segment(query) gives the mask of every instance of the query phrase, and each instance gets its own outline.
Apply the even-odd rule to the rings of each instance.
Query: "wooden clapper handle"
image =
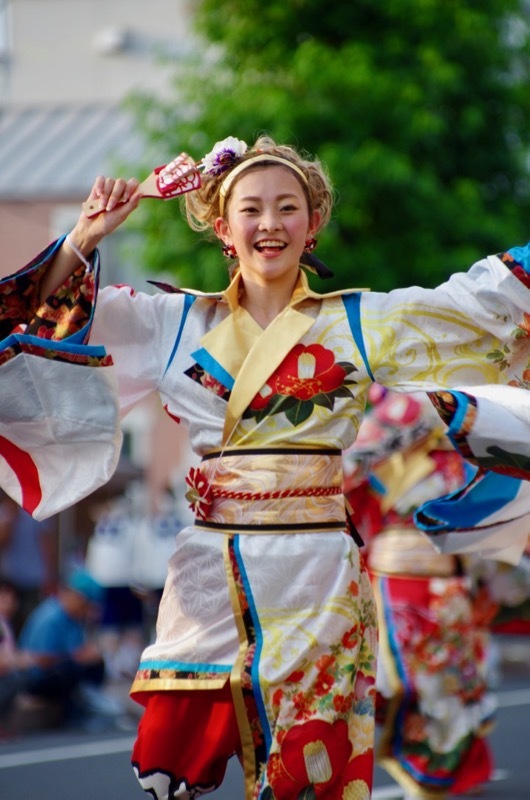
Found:
[[[181,153],[172,161],[165,165],[155,168],[139,186],[138,190],[143,198],[147,197],[168,200],[201,187],[201,178],[198,165],[192,158],[185,153]],[[104,210],[99,207],[98,199],[82,203],[82,208],[86,216],[90,218],[96,216]]]

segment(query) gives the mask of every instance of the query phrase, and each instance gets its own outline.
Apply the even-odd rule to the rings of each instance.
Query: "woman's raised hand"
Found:
[[[65,239],[61,247],[56,253],[41,282],[40,295],[42,301],[74,271],[82,261],[88,266],[88,258],[103,238],[122,224],[137,206],[142,194],[138,191],[139,181],[134,178],[127,180],[99,176],[95,181],[90,193],[88,200],[99,205],[101,213],[88,217],[82,210],[75,226]]]
[[[87,202],[99,209],[100,213],[89,217],[82,211],[72,235],[79,234],[89,238],[93,249],[103,237],[115,230],[129,215],[137,206],[142,195],[138,191],[139,181],[135,178],[128,179],[98,176],[95,181],[88,198]]]
[[[101,210],[112,211],[118,204],[127,202],[134,194],[139,185],[139,181],[134,178],[127,180],[120,178],[116,179],[109,177],[99,176],[97,177],[90,196],[98,200]]]

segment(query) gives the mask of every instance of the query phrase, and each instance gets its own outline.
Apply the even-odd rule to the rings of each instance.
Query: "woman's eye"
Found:
[[[280,212],[289,212],[296,211],[297,207],[293,204],[287,204],[289,205],[282,206],[280,210],[282,211]]]

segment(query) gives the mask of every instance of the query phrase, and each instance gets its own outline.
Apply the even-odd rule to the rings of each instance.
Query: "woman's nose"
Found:
[[[276,230],[282,227],[281,218],[279,213],[274,209],[270,209],[264,211],[261,217],[260,222],[260,226],[262,230]]]

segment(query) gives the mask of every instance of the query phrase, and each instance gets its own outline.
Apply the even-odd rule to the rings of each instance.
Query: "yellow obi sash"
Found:
[[[199,470],[192,469],[186,479],[189,489],[186,496],[196,513],[196,525],[210,529],[239,530],[250,533],[293,532],[316,532],[324,530],[346,530],[346,515],[343,488],[342,456],[340,450],[271,448],[256,450],[229,450],[204,456]]]
[[[368,559],[369,568],[372,572],[384,575],[397,575],[423,577],[451,577],[457,573],[457,563],[454,555],[438,553],[429,540],[419,531],[412,527],[391,527],[374,536],[370,543]]]

